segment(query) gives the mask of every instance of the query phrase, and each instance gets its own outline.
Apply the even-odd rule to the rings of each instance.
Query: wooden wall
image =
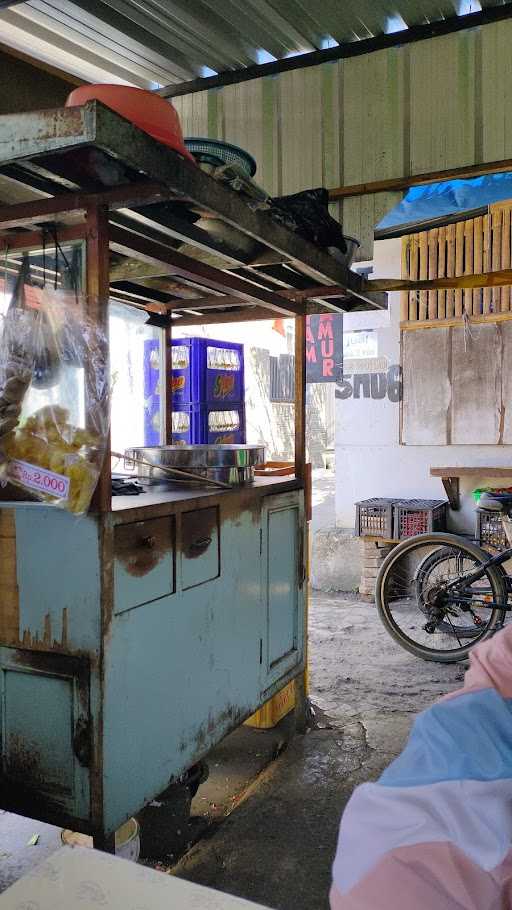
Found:
[[[511,227],[512,202],[507,202],[491,205],[487,214],[446,226],[406,236],[402,241],[402,277],[416,280],[430,278],[476,274],[481,272],[494,271],[511,267],[512,250]],[[463,315],[492,317],[496,314],[511,313],[511,302],[510,287],[412,292],[403,292],[401,302],[401,323],[409,323],[411,328],[419,322],[437,323],[455,318],[460,320]]]
[[[512,320],[498,323],[470,324],[465,326],[402,332],[403,395],[402,410],[401,442],[406,445],[508,445],[512,444],[512,332]]]
[[[370,54],[178,98],[174,102],[182,119],[185,134],[230,140],[249,150],[258,160],[257,178],[271,194],[287,193],[322,184],[328,187],[351,184],[512,157],[512,19],[487,26]],[[402,196],[398,193],[383,193],[346,200],[333,205],[333,212],[343,223],[345,230],[364,241],[360,259],[372,258],[373,226]]]

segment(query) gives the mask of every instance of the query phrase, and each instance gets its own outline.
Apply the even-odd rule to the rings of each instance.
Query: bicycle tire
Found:
[[[376,602],[379,616],[388,633],[400,646],[418,658],[441,663],[455,663],[466,658],[473,647],[491,636],[498,621],[504,618],[508,598],[506,586],[501,570],[495,566],[490,566],[486,571],[492,589],[494,602],[503,603],[503,607],[494,607],[489,618],[486,630],[479,636],[469,642],[464,647],[443,651],[428,648],[413,641],[404,634],[394,620],[386,598],[386,585],[393,567],[405,554],[426,545],[443,545],[455,547],[481,562],[486,561],[489,557],[488,553],[465,539],[447,532],[435,532],[430,534],[418,535],[403,541],[395,547],[384,561],[378,575],[376,585]]]

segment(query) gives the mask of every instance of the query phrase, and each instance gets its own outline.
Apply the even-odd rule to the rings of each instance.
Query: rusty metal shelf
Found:
[[[240,196],[97,101],[82,106],[0,116],[0,191],[8,183],[10,202],[18,195],[24,202],[0,207],[0,238],[16,227],[18,246],[23,243],[23,229],[34,235],[46,221],[71,231],[84,220],[85,209],[92,198],[109,206],[109,229],[113,259],[110,276],[113,295],[129,303],[173,312],[179,323],[303,315],[310,312],[337,312],[386,307],[386,294],[367,292],[362,278],[339,263],[324,251],[274,221],[263,211],[254,211]],[[215,217],[243,237],[252,250],[243,252],[216,238],[195,222]],[[337,297],[307,299],[308,288],[336,286]],[[295,290],[301,295],[295,300],[290,292]],[[35,201],[25,201],[31,193]]]

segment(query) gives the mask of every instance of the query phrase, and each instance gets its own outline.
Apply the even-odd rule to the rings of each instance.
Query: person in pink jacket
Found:
[[[383,773],[378,781],[360,785],[351,797],[341,821],[330,899],[332,910],[484,910],[505,910],[512,907],[512,624],[473,650],[463,688],[444,698],[417,716],[404,751]]]

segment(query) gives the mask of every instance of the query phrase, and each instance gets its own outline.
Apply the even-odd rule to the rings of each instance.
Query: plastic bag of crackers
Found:
[[[108,346],[105,333],[86,316],[82,298],[70,291],[40,289],[19,281],[0,327],[0,483],[14,485],[27,493],[29,498],[51,503],[79,515],[87,511],[98,480],[107,445],[109,422]]]

